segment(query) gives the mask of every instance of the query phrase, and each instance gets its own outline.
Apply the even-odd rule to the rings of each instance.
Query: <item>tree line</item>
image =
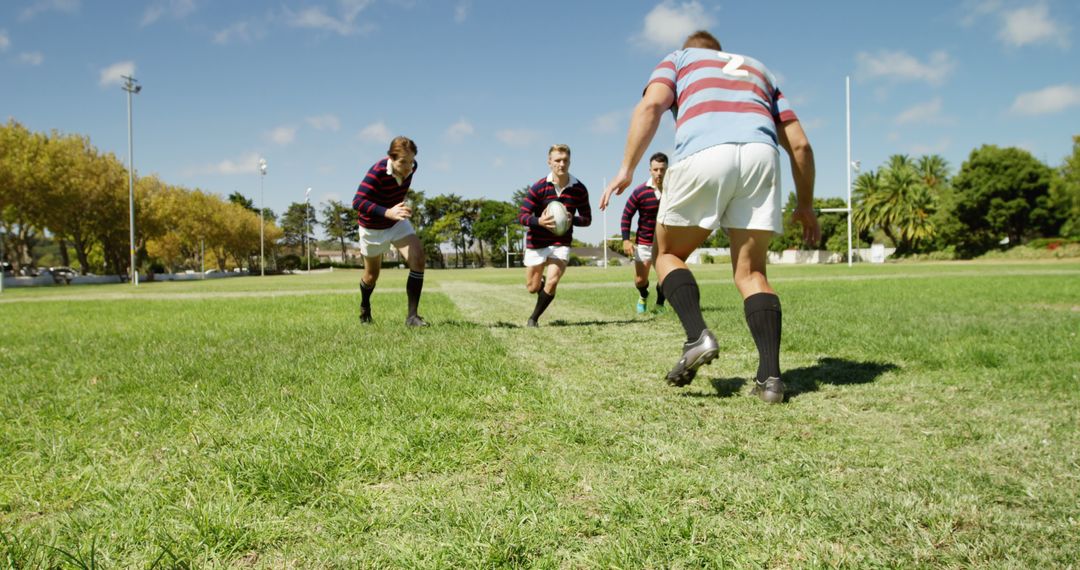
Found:
[[[954,176],[943,157],[894,155],[877,169],[861,173],[854,181],[852,214],[855,248],[881,242],[896,248],[896,255],[937,254],[947,258],[965,258],[1043,238],[1080,239],[1080,136],[1075,136],[1072,151],[1058,168],[1051,168],[1023,149],[986,145],[972,151]],[[40,258],[34,248],[50,247],[61,265],[76,266],[84,273],[97,272],[125,275],[129,271],[128,180],[126,167],[112,153],[100,153],[85,136],[33,133],[12,119],[0,128],[0,241],[4,260],[17,269]],[[210,192],[171,185],[152,175],[136,179],[134,193],[137,228],[135,245],[139,270],[177,271],[205,267],[259,269],[261,244],[265,243],[268,269],[300,267],[300,258],[321,225],[330,241],[321,245],[340,248],[342,262],[359,264],[347,246],[358,238],[354,211],[346,204],[332,200],[317,208],[306,202],[293,202],[279,218],[269,208],[260,212],[248,198],[236,192],[225,198]],[[427,196],[423,190],[411,190],[407,198],[413,210],[411,221],[425,246],[429,263],[437,267],[502,264],[508,250],[519,251],[524,228],[516,223],[518,205],[528,188],[515,190],[511,202],[464,198],[455,194]],[[769,245],[775,251],[798,248],[823,249],[846,254],[847,238],[845,213],[821,213],[822,239],[816,244],[801,244],[801,231],[785,221],[785,232]],[[844,198],[815,199],[817,208],[845,208]],[[705,245],[718,248],[728,245],[723,232],[716,232]],[[793,208],[796,196],[790,193],[785,207]]]

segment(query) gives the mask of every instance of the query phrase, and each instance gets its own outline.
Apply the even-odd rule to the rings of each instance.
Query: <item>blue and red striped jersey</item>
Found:
[[[567,186],[559,193],[550,175],[533,184],[529,189],[520,207],[518,221],[529,228],[527,235],[527,249],[539,249],[554,245],[563,246],[570,246],[572,241],[573,226],[588,227],[591,223],[592,219],[587,188],[581,182],[572,176]],[[572,220],[571,228],[562,236],[557,236],[545,228],[539,225],[538,221],[550,201],[559,201],[565,205]]]
[[[672,52],[655,68],[647,84],[660,83],[670,88],[675,95],[672,111],[676,122],[676,146],[673,163],[708,147],[728,143],[746,143],[761,142],[777,146],[777,125],[798,119],[778,87],[775,76],[761,62],[747,56],[699,48],[688,48]]]
[[[636,244],[643,245],[653,245],[659,201],[655,189],[650,182],[639,186],[631,193],[623,210],[621,221],[622,240],[630,240],[632,220],[636,212],[638,216],[638,226],[636,234]]]
[[[353,199],[352,206],[358,213],[358,222],[361,227],[372,229],[386,229],[392,227],[397,221],[385,217],[386,210],[404,201],[410,186],[412,178],[417,169],[418,164],[414,162],[413,172],[399,183],[393,175],[388,172],[388,166],[389,157],[381,160],[371,167],[359,185]]]

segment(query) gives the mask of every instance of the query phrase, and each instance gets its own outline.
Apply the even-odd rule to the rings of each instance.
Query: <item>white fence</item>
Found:
[[[843,254],[822,250],[787,250],[780,252],[768,252],[768,262],[774,264],[817,264],[840,263],[845,261]],[[876,263],[882,263],[895,252],[895,248],[886,248],[879,244],[871,248],[853,249],[853,255],[854,261],[862,261]],[[730,248],[698,248],[687,259],[687,263],[696,264],[702,263],[703,256],[708,255],[714,258],[719,257],[730,257]]]
[[[249,275],[248,270],[237,272],[226,272],[214,271],[206,274],[198,273],[164,274],[154,274],[153,281],[189,281],[244,276]],[[14,277],[8,276],[3,276],[3,288],[30,287],[57,284],[50,270],[42,270],[37,277],[21,276]],[[126,278],[116,275],[80,275],[71,279],[70,284],[111,284],[126,282]],[[140,275],[140,283],[145,283],[149,281],[148,276]]]

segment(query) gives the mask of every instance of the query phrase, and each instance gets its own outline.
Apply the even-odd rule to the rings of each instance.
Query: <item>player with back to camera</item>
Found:
[[[691,33],[682,49],[670,53],[656,66],[632,115],[622,166],[605,191],[599,206],[604,210],[612,194],[620,194],[631,184],[633,171],[654,136],[663,113],[670,108],[675,116],[676,148],[658,214],[658,257],[656,266],[661,285],[688,335],[681,358],[667,375],[667,382],[678,387],[691,383],[699,367],[715,359],[719,351],[718,342],[703,320],[698,284],[684,261],[719,226],[730,236],[734,282],[744,301],[744,315],[760,356],[753,392],[767,403],[783,402],[785,389],[780,372],[781,304],[766,276],[767,247],[773,234],[783,233],[778,144],[788,152],[798,200],[791,219],[802,226],[804,240],[809,243],[820,241],[820,230],[812,202],[815,173],[813,153],[800,123],[778,86],[775,76],[760,62],[747,56],[723,52],[718,40],[706,31]]]
[[[391,142],[386,156],[371,167],[358,187],[353,200],[353,207],[358,213],[360,250],[364,258],[364,272],[359,283],[362,295],[359,319],[364,325],[372,322],[370,298],[380,274],[383,254],[392,246],[398,249],[409,268],[406,288],[408,299],[408,313],[405,324],[410,327],[425,327],[429,325],[417,312],[424,280],[425,258],[423,246],[409,220],[412,212],[405,199],[417,166],[415,159],[417,148],[415,142],[405,136],[397,136]]]
[[[592,218],[587,188],[569,173],[571,151],[567,145],[557,144],[549,149],[548,156],[549,174],[532,185],[527,192],[520,207],[518,221],[528,228],[524,264],[526,268],[526,285],[528,292],[537,294],[537,300],[532,314],[526,323],[526,327],[536,327],[540,317],[554,299],[557,287],[569,261],[570,247],[572,240],[573,226],[586,227],[590,225]],[[548,204],[553,201],[561,202],[566,208],[572,222],[568,230],[563,235],[556,235],[554,217],[545,211]]]
[[[624,254],[633,259],[635,271],[634,284],[640,294],[635,308],[638,315],[646,312],[649,293],[649,272],[654,260],[656,247],[654,240],[656,217],[665,176],[668,166],[668,158],[664,153],[656,152],[650,159],[650,178],[632,192],[625,205],[621,219],[621,230]],[[663,311],[665,299],[659,281],[656,288],[657,292],[656,312]],[[634,242],[630,240],[632,220],[636,213],[638,217],[638,225]]]

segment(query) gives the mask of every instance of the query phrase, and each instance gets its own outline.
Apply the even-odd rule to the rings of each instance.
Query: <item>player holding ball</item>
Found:
[[[549,175],[531,185],[520,207],[518,222],[528,227],[524,263],[526,267],[526,287],[529,292],[538,294],[534,311],[526,323],[526,327],[537,327],[539,319],[555,297],[557,287],[569,260],[573,226],[586,227],[591,224],[592,217],[587,188],[569,173],[571,150],[567,145],[555,144],[548,151]]]

